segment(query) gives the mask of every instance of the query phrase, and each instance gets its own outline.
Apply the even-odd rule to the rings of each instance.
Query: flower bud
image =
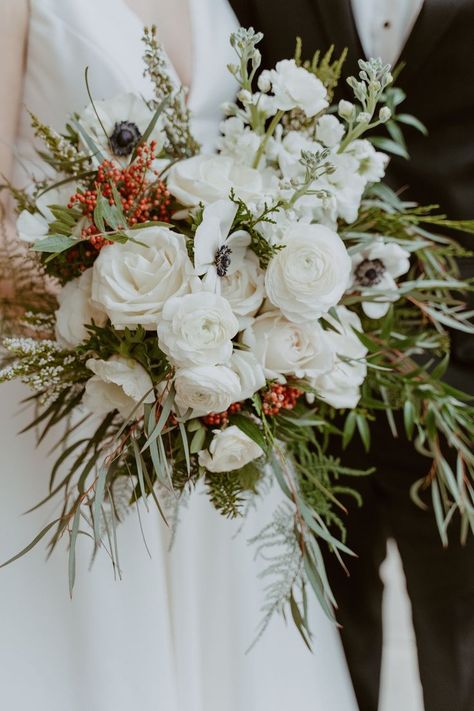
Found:
[[[361,124],[362,123],[366,123],[368,124],[370,122],[371,116],[369,113],[361,111],[358,115],[356,119],[357,123]]]
[[[251,92],[245,89],[241,89],[238,93],[238,99],[244,104],[250,102],[251,98],[252,94],[251,96]]]
[[[266,92],[270,91],[271,86],[271,82],[269,76],[268,71],[263,71],[260,75],[258,79],[258,89],[264,93],[268,93]]]
[[[353,119],[355,112],[355,107],[353,103],[345,100],[341,100],[338,105],[338,112],[341,117],[347,120]]]
[[[380,109],[379,114],[379,119],[380,121],[385,123],[386,122],[390,119],[392,114],[391,113],[390,109],[385,106]]]

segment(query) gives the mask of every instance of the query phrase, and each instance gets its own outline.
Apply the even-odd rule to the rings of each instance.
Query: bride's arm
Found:
[[[28,0],[0,0],[0,184],[5,177],[10,180],[13,163],[13,150],[16,138],[18,120],[20,111],[27,35],[28,17]],[[12,210],[4,190],[0,194],[0,210],[5,214],[6,218],[3,223],[4,227],[1,231],[1,239],[13,238],[12,220],[7,219]],[[10,290],[8,285],[0,282],[0,297]]]

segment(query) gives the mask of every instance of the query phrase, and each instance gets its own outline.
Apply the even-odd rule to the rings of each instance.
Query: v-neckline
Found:
[[[195,23],[193,0],[187,0],[191,37],[191,77],[190,86],[188,87],[187,100],[188,105],[190,104],[195,91],[197,75],[197,44],[195,28],[196,22]],[[138,12],[133,9],[126,0],[117,0],[123,8],[126,13],[143,29],[147,26],[143,19]],[[184,85],[170,57],[163,44],[162,45],[166,57],[172,77],[177,81],[179,86],[184,86]],[[158,34],[158,40],[160,39]]]

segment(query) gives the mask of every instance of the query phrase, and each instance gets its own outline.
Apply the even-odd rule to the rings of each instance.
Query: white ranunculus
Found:
[[[183,236],[163,227],[150,227],[125,233],[141,244],[130,241],[124,244],[115,243],[102,249],[93,267],[92,297],[94,302],[105,311],[116,328],[134,327],[141,325],[148,330],[155,330],[160,318],[164,303],[172,296],[187,294],[193,289],[201,288],[186,249],[185,240]]]
[[[286,246],[271,259],[265,277],[265,284],[268,297],[274,306],[278,307],[289,320],[299,323],[314,320],[326,313],[339,302],[348,285],[351,268],[351,262],[343,242],[337,234],[328,228],[321,225],[310,225],[297,223],[289,229],[285,236]]]
[[[230,426],[215,433],[208,450],[204,450],[199,453],[199,464],[211,472],[215,473],[233,471],[241,468],[252,461],[259,458],[264,455],[263,449],[236,426]]]
[[[117,409],[123,419],[128,419],[138,403],[153,403],[155,399],[151,378],[145,369],[136,361],[118,356],[112,356],[108,361],[90,358],[85,365],[95,374],[87,382],[83,399],[83,403],[94,415],[102,415]],[[133,415],[138,418],[143,414],[143,404],[141,404]]]
[[[386,167],[389,161],[388,155],[382,152],[377,151],[369,141],[364,139],[358,139],[349,144],[346,152],[352,155],[358,162],[358,172],[366,182],[378,182],[384,177]]]
[[[231,404],[240,400],[241,388],[239,377],[230,367],[218,365],[214,366],[204,365],[187,368],[177,369],[174,382],[176,392],[175,403],[182,415],[191,410],[190,417],[201,417],[213,413],[220,413],[226,411]]]
[[[85,340],[89,334],[86,327],[94,321],[95,325],[103,326],[107,320],[106,314],[91,302],[92,279],[93,269],[88,269],[79,277],[67,283],[58,294],[59,309],[55,312],[56,322],[55,327],[57,340],[61,346],[72,349]]]
[[[230,276],[243,267],[245,255],[251,240],[250,235],[241,229],[229,235],[238,207],[229,199],[217,201],[205,207],[203,213],[201,222],[196,230],[194,241],[194,259],[196,274],[200,276],[204,276],[203,283],[205,289],[217,293],[221,293],[222,279],[228,275]]]
[[[158,337],[160,347],[169,358],[171,363],[178,367],[192,367],[196,365],[208,365],[227,364],[230,360],[233,348],[232,339],[238,331],[238,322],[228,302],[222,297],[210,292],[204,291],[183,296],[170,298],[164,306],[161,319],[158,325]]]
[[[377,238],[369,245],[358,248],[352,254],[352,289],[359,291],[366,296],[375,297],[375,300],[366,301],[362,303],[362,308],[368,317],[376,319],[381,318],[387,313],[390,303],[397,301],[397,284],[395,280],[407,272],[410,267],[410,253],[395,243],[387,243],[381,238]]]
[[[260,267],[258,259],[253,252],[248,251],[247,255],[242,264],[242,266],[232,273],[227,275],[221,279],[221,295],[226,298],[239,322],[239,331],[245,328],[252,322],[252,317],[256,314],[263,302],[265,295],[264,272]]]
[[[252,352],[240,350],[234,350],[231,360],[230,366],[237,375],[240,383],[240,394],[237,401],[243,401],[250,398],[267,384],[263,367]]]
[[[132,93],[125,93],[107,100],[94,102],[95,110],[91,103],[84,111],[79,120],[80,125],[93,140],[101,151],[107,158],[120,163],[128,163],[134,149],[141,139],[153,118],[153,113],[147,105],[143,98]],[[156,154],[162,149],[165,141],[165,134],[159,119],[147,141],[157,141]],[[90,151],[88,146],[84,145],[85,150]],[[97,118],[96,110],[100,120]]]
[[[55,220],[54,216],[50,209],[51,205],[61,205],[66,207],[69,202],[70,197],[75,193],[76,187],[72,182],[65,185],[50,189],[39,197],[36,201],[35,206],[37,211],[33,214],[27,210],[23,210],[18,217],[16,225],[19,238],[23,241],[33,243],[46,237],[48,233],[50,224]]]
[[[318,392],[319,397],[333,407],[338,408],[356,408],[360,398],[360,387],[364,381],[367,373],[366,357],[367,350],[353,330],[362,331],[362,325],[358,315],[339,305],[336,309],[339,321],[332,317],[327,316],[326,319],[335,329],[326,331],[326,336],[329,340],[336,355],[333,368],[327,373],[320,375],[311,381],[313,386]]]
[[[316,136],[318,140],[327,147],[332,148],[339,144],[345,132],[344,126],[334,115],[326,114],[319,118],[316,129]]]
[[[252,202],[260,200],[270,191],[271,186],[267,184],[264,173],[249,167],[237,163],[229,156],[201,154],[177,163],[171,168],[168,177],[167,188],[184,206],[196,206],[201,202],[208,204],[228,197],[232,189],[237,197],[247,202]]]
[[[328,107],[327,92],[322,82],[312,73],[297,64],[293,59],[289,60],[285,59],[278,62],[274,69],[262,72],[262,82],[270,81],[277,108],[284,111],[288,111],[296,108],[301,109],[309,118]]]
[[[317,321],[296,324],[289,321],[278,311],[269,311],[259,316],[243,334],[243,341],[262,365],[267,379],[276,379],[283,383],[287,376],[294,376],[298,378],[313,378],[320,374],[328,372],[332,369],[334,362],[334,353],[330,342],[325,332]]]

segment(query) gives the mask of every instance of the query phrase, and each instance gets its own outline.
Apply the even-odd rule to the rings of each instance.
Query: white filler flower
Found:
[[[297,65],[294,59],[289,60],[282,60],[277,63],[275,69],[262,71],[261,82],[271,83],[271,87],[274,95],[277,108],[284,111],[288,111],[296,108],[301,109],[309,118],[328,107],[327,92],[322,82],[312,73]]]
[[[192,367],[196,365],[206,365],[229,364],[233,348],[232,339],[238,331],[238,322],[228,302],[221,296],[205,291],[169,299],[164,306],[158,329],[159,346],[168,357],[173,365],[180,367]]]
[[[205,289],[217,293],[221,292],[221,282],[223,277],[232,275],[243,266],[245,254],[250,243],[250,235],[241,229],[229,235],[238,206],[228,199],[217,201],[207,206],[203,212],[202,220],[195,233],[194,246],[194,258],[196,274],[204,277],[203,282]]]
[[[279,311],[269,311],[259,316],[243,334],[243,343],[249,347],[263,367],[265,375],[268,379],[275,379],[285,383],[286,376],[305,377],[313,378],[320,374],[328,372],[332,369],[334,362],[334,353],[330,339],[317,321],[298,324],[288,321]]]
[[[94,415],[103,415],[116,409],[124,420],[128,419],[140,401],[144,403],[153,403],[155,399],[151,378],[145,369],[136,361],[118,356],[113,356],[107,361],[90,358],[85,364],[95,375],[87,380],[83,403]],[[137,409],[133,416],[140,417],[143,413],[143,403]]]
[[[377,239],[371,244],[360,248],[352,254],[352,289],[360,291],[363,296],[374,297],[362,303],[362,307],[366,315],[370,318],[377,319],[382,317],[387,313],[390,303],[397,301],[397,284],[395,280],[410,269],[410,253],[395,243],[387,243],[382,239]]]
[[[57,340],[60,345],[67,348],[74,348],[86,339],[89,334],[86,327],[94,321],[95,325],[103,326],[107,320],[107,315],[91,301],[91,294],[93,270],[89,268],[79,277],[68,282],[58,293],[59,309],[55,312],[56,322],[55,327]]]
[[[351,262],[343,242],[335,232],[323,225],[312,225],[297,223],[285,233],[286,246],[275,255],[269,263],[265,278],[266,289],[269,300],[282,311],[286,318],[297,323],[301,323],[317,319],[340,301],[348,285],[351,269]]]
[[[172,296],[183,295],[200,286],[198,278],[194,274],[194,269],[187,253],[184,237],[166,228],[158,227],[150,227],[128,233],[133,239],[143,244],[130,241],[124,244],[116,243],[103,248],[93,267],[92,297],[94,302],[105,311],[116,328],[134,327],[141,325],[148,330],[156,329],[165,302]]]
[[[264,455],[264,453],[260,446],[244,433],[236,426],[230,426],[223,430],[216,432],[211,442],[208,450],[204,450],[199,453],[199,464],[204,467],[209,471],[214,473],[233,471],[241,468],[250,462]]]
[[[312,381],[312,385],[318,392],[319,397],[333,407],[338,408],[356,408],[360,398],[360,387],[364,381],[367,373],[366,357],[367,349],[354,332],[356,330],[362,333],[362,325],[358,316],[342,305],[335,308],[339,320],[327,315],[326,319],[335,329],[326,331],[326,336],[329,340],[336,355],[334,366],[328,373],[322,374]]]

